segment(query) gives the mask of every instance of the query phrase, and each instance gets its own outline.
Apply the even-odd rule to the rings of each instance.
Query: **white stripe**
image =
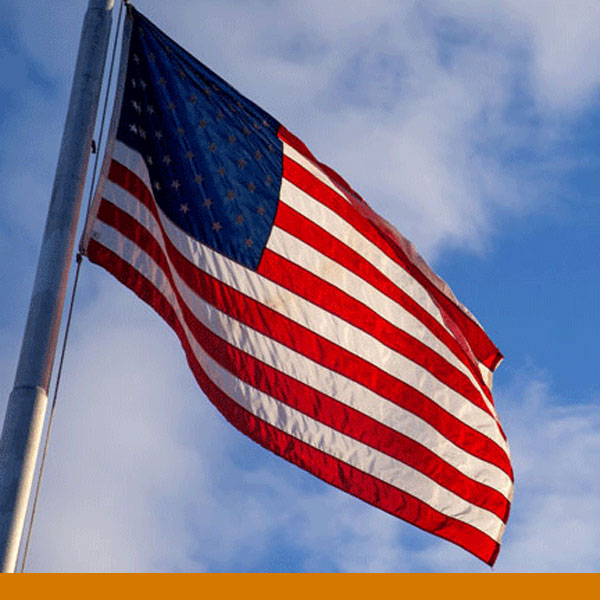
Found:
[[[468,476],[497,489],[506,496],[513,484],[507,474],[497,467],[470,454],[454,445],[423,420],[357,383],[320,365],[316,362],[232,319],[222,322],[225,315],[217,322],[207,313],[211,309],[194,294],[171,266],[177,285],[196,317],[210,327],[219,336],[272,367],[374,418],[427,447]],[[111,182],[107,182],[108,196],[126,212],[136,219],[151,233],[166,253],[166,249],[161,230],[152,213],[132,196]],[[230,267],[212,270],[220,270],[221,279],[231,279],[224,274],[233,267],[238,273],[238,280],[244,280],[243,273],[258,286],[263,280],[251,271],[225,259],[220,265]],[[216,254],[212,251],[191,239],[190,245],[195,245],[198,253]],[[98,223],[98,231],[106,225]],[[159,212],[166,224],[168,219]]]
[[[159,213],[167,235],[182,255],[198,267],[224,283],[243,293],[369,362],[421,392],[464,423],[486,435],[505,450],[506,444],[493,417],[435,378],[425,369],[389,348],[368,334],[276,284],[205,246],[186,234],[163,215]],[[109,180],[106,185],[105,194],[116,204],[135,218],[143,208],[137,199]]]
[[[448,516],[474,526],[499,542],[504,529],[504,523],[495,515],[489,511],[473,505],[452,492],[439,485],[418,471],[309,417],[244,383],[225,370],[206,354],[193,337],[184,320],[181,309],[174,298],[170,283],[158,265],[134,243],[103,223],[99,223],[95,233],[101,244],[116,253],[156,286],[165,296],[177,313],[196,357],[211,380],[230,397],[253,414],[290,435],[352,466],[412,495]]]
[[[287,143],[283,142],[283,154],[288,157],[300,165],[345,200],[349,202],[345,190],[336,184],[319,166],[299,152]]]
[[[145,183],[149,190],[153,189],[150,178],[149,172],[144,158],[140,153],[115,138],[112,155],[115,160],[133,172]]]
[[[445,359],[468,378],[484,401],[490,406],[480,383],[462,361],[418,319],[398,303],[356,274],[289,233],[276,227],[270,236],[267,247],[279,255],[311,272],[367,306],[375,309],[378,315],[396,327],[408,333]]]

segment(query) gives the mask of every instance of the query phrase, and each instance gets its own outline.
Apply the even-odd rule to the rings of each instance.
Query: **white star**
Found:
[[[132,132],[137,134],[138,132],[137,126],[134,124],[130,124],[129,128],[131,132]]]
[[[207,197],[204,201],[204,203],[203,203],[205,207],[210,208],[212,205],[212,201],[211,199]]]
[[[140,128],[139,129],[139,134],[142,139],[146,139],[146,133],[144,129]]]
[[[154,114],[155,112],[155,110],[153,106],[152,105],[148,105],[147,108],[147,112],[150,114]]]
[[[161,187],[159,182],[155,180],[153,188],[154,187],[157,191],[160,191]]]
[[[153,162],[152,156],[148,155],[146,159],[147,163],[152,166]]]
[[[136,88],[136,81],[133,77],[131,80],[131,84],[133,88]]]
[[[186,158],[190,159],[190,160],[194,158],[195,155],[194,154],[191,150],[188,150],[186,153]]]
[[[140,84],[143,90],[145,90],[147,86],[147,82],[146,84],[145,80],[140,80]]]
[[[141,106],[137,101],[133,100],[132,101],[133,108],[137,111],[135,112],[141,113]]]
[[[167,165],[169,165],[172,161],[171,157],[169,155],[165,155],[163,159],[163,162]]]
[[[159,130],[155,132],[155,135],[158,140],[162,139],[163,135],[162,131]]]
[[[175,189],[177,191],[179,188],[181,184],[180,183],[178,180],[173,180],[171,184],[171,187]]]
[[[184,213],[185,215],[189,211],[189,207],[187,203],[185,203],[180,205],[180,211]]]
[[[138,55],[136,54],[134,54],[133,57],[134,62],[137,64],[139,64],[140,60]]]
[[[212,224],[212,229],[217,232],[222,228],[222,225],[217,221]]]

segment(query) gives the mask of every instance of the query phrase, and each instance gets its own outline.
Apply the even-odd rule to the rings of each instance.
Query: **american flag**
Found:
[[[298,138],[175,43],[131,6],[124,35],[122,64],[111,133],[99,185],[82,244],[89,259],[105,268],[158,312],[177,333],[199,387],[229,422],[261,445],[333,485],[404,520],[461,546],[492,566],[497,556],[513,493],[513,476],[508,447],[491,395],[492,373],[502,356],[475,319],[402,236],[366,204],[337,173],[318,161]]]

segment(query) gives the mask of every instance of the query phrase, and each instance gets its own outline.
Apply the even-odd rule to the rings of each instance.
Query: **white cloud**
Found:
[[[449,11],[458,17],[478,26],[484,24],[499,37],[512,40],[523,46],[531,63],[529,69],[530,89],[540,110],[558,111],[564,118],[574,111],[575,115],[597,97],[600,75],[593,61],[588,59],[600,52],[600,42],[595,25],[600,17],[600,5],[592,0],[582,0],[575,3],[564,0],[555,1],[549,4],[543,0],[533,0],[526,2],[510,0],[482,5],[472,0],[463,0],[453,4]]]
[[[193,454],[186,447],[189,421],[197,416],[198,403],[192,402],[191,382],[172,336],[159,319],[149,320],[129,292],[114,285],[116,289],[102,290],[100,301],[80,310],[74,327],[53,434],[53,438],[33,541],[31,560],[31,570],[82,570],[86,571],[125,570],[154,570],[165,564],[167,569],[185,565],[185,541],[184,512],[179,505],[172,516],[167,509],[183,488],[202,489],[203,459],[200,443]],[[158,506],[166,504],[164,522],[157,518]],[[200,436],[200,442],[214,439],[209,429]]]
[[[149,3],[144,7],[175,38],[276,116],[307,143],[319,158],[337,169],[374,208],[394,223],[432,260],[443,246],[467,247],[475,251],[488,248],[494,232],[506,219],[546,208],[558,194],[557,181],[572,164],[557,158],[575,107],[582,108],[593,99],[599,79],[591,61],[582,60],[582,48],[596,47],[596,38],[587,4],[553,3],[554,11],[544,10],[540,3],[480,3],[467,0],[456,3],[397,3],[384,1],[364,3],[335,2],[268,5],[260,2],[184,4],[187,20],[163,12],[159,3]],[[563,54],[560,41],[566,36],[570,44]],[[561,62],[554,59],[552,52],[561,52]],[[580,26],[588,18],[590,25]]]
[[[597,400],[584,405],[571,405],[553,397],[550,387],[544,378],[528,379],[519,375],[508,390],[503,390],[499,400],[507,403],[506,414],[507,434],[512,434],[511,448],[516,475],[515,510],[511,518],[513,530],[509,536],[506,550],[500,567],[507,570],[554,571],[597,571],[600,563],[600,474],[595,466],[600,450],[600,416]]]

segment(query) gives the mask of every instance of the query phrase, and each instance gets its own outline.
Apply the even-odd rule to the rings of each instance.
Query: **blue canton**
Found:
[[[180,47],[135,10],[125,85],[117,134],[118,139],[144,156],[149,171],[155,199],[162,211],[181,229],[202,243],[252,269],[257,268],[273,224],[277,208],[282,170],[282,144],[277,135],[279,123]]]

